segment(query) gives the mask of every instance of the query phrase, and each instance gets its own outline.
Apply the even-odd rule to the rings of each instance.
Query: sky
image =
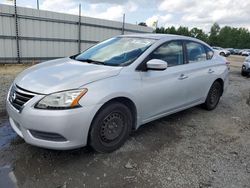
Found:
[[[197,27],[207,32],[208,32],[212,24],[216,21],[221,26],[228,25],[234,27],[244,27],[250,29],[250,0],[175,0],[39,0],[40,9],[73,14],[78,14],[78,6],[80,2],[82,6],[82,16],[86,16],[112,20],[121,21],[124,12],[126,16],[126,22],[134,24],[142,22],[146,22],[148,26],[152,26],[153,23],[158,20],[158,26],[168,27],[173,26],[177,27],[182,26],[186,26],[190,28]],[[37,0],[17,0],[17,5],[19,6],[31,8],[36,8],[36,4]],[[0,0],[0,3],[5,4],[14,4],[9,0]]]

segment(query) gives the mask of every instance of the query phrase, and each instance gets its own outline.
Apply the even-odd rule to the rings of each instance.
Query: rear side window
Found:
[[[187,54],[189,63],[193,63],[206,61],[207,59],[207,55],[206,51],[205,46],[199,43],[193,42],[186,42]]]
[[[149,59],[160,59],[167,62],[168,64],[168,66],[174,66],[184,64],[183,51],[183,46],[181,41],[171,41],[173,42],[168,42],[164,44],[159,47],[153,52],[151,54],[149,57]]]

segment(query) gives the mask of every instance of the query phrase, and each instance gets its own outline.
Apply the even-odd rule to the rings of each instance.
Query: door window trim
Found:
[[[182,41],[184,42],[183,43],[185,47],[186,53],[186,60],[188,64],[192,64],[194,63],[190,63],[188,58],[187,43],[187,42],[191,42],[196,43],[202,45],[205,51],[206,55],[206,61],[208,61],[212,59],[214,55],[214,52],[210,46],[209,48],[209,46],[198,41],[195,41],[186,39]],[[213,54],[211,58],[208,57],[208,52],[209,50],[213,52]],[[200,62],[205,62],[203,61],[202,61]],[[198,62],[197,62],[195,63],[200,63]]]

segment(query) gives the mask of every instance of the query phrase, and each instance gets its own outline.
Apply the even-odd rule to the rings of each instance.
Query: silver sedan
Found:
[[[250,75],[250,56],[246,57],[246,58],[242,66],[242,68],[241,72],[242,76],[245,76]]]
[[[196,39],[182,36],[153,34],[143,34],[139,35],[125,35],[112,38],[98,44],[80,54],[69,57],[41,63],[30,68],[21,73],[14,81],[9,91],[7,99],[7,109],[11,126],[27,143],[41,147],[55,149],[70,149],[88,145],[98,152],[111,152],[123,145],[132,130],[136,130],[142,125],[146,123],[200,104],[208,110],[213,110],[217,105],[228,83],[228,65],[225,59],[215,53],[208,44]]]

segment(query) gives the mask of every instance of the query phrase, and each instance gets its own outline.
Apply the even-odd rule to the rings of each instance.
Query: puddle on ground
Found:
[[[15,141],[17,137],[17,135],[11,127],[7,119],[0,119],[0,153],[2,149],[7,148],[14,143],[12,142]],[[17,188],[17,180],[14,174],[14,173],[13,169],[11,165],[6,165],[4,166],[0,166],[0,188]]]
[[[13,169],[9,166],[3,166],[5,167],[0,167],[0,187],[3,188],[15,188],[19,187],[17,185],[17,180],[13,172]]]
[[[4,148],[4,147],[8,147],[11,143],[12,141],[17,135],[12,129],[8,121],[7,120],[3,122],[0,122],[0,150]]]

